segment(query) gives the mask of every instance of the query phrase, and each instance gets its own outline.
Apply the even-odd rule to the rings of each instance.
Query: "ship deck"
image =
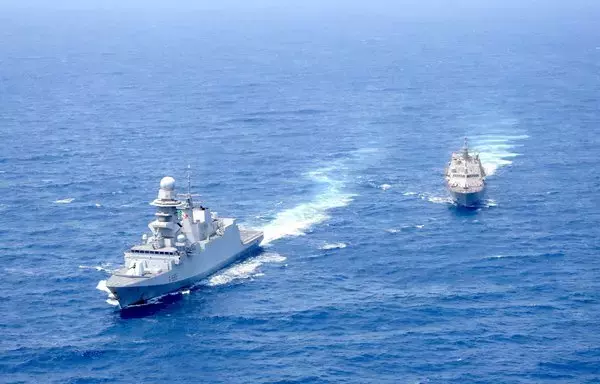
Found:
[[[247,244],[263,237],[263,232],[254,230],[240,229],[240,232],[242,243]]]

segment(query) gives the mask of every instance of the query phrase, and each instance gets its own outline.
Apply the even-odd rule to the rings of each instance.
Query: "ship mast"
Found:
[[[469,155],[468,150],[468,138],[466,137],[465,136],[464,141],[463,154],[465,158],[468,158]]]
[[[192,165],[188,164],[187,168],[187,172],[188,190],[188,195],[192,194],[191,193],[191,166]]]
[[[186,202],[190,209],[193,207],[192,197],[195,196],[199,196],[199,195],[191,193],[191,166],[192,165],[188,164],[187,169],[187,194],[183,194],[179,196],[184,197]]]

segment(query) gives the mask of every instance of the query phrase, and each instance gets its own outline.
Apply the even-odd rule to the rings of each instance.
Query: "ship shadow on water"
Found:
[[[480,203],[474,206],[468,207],[462,206],[457,204],[453,202],[449,204],[448,209],[452,212],[454,212],[457,216],[468,217],[474,216],[478,214],[481,210],[488,209],[492,209],[496,207],[496,203],[492,200],[485,200]]]
[[[147,303],[120,309],[120,318],[125,319],[142,318],[154,315],[168,308],[173,309],[173,304],[182,301],[185,295],[180,292],[176,293],[173,293]]]
[[[448,209],[456,215],[460,217],[471,217],[477,215],[479,211],[484,207],[482,206],[464,207],[454,203],[450,205],[449,205]]]

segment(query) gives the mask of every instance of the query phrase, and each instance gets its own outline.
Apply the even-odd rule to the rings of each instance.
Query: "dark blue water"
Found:
[[[92,5],[32,3],[28,6],[2,3],[0,18],[0,382],[273,383],[480,383],[600,382],[600,174],[598,165],[600,113],[600,7],[595,2],[541,3],[494,2],[485,6],[463,1],[400,5],[378,1],[368,4],[273,4],[177,5],[99,3]],[[243,225],[266,230],[265,252],[224,271],[190,290],[125,313],[106,302],[101,282],[122,262],[122,251],[139,239],[154,211],[148,204],[155,196],[160,177],[171,175],[183,183],[186,165],[192,165],[194,188],[218,214],[237,216]],[[461,211],[450,203],[442,182],[443,167],[466,134],[481,155],[490,176],[487,200],[479,210]]]

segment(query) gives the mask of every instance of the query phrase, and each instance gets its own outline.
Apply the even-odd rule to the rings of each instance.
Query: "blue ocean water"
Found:
[[[600,383],[600,177],[598,163],[600,111],[600,6],[594,2],[454,2],[452,7],[439,1],[393,3],[380,0],[368,3],[238,4],[180,4],[99,2],[0,4],[0,242],[0,382],[96,383],[100,382],[319,383],[485,383]],[[266,231],[264,252],[215,275],[192,289],[135,310],[122,312],[108,302],[102,283],[122,261],[122,252],[146,231],[159,179],[168,174],[183,182],[188,164],[192,166],[194,188],[218,214],[238,217],[243,225]],[[464,211],[450,204],[441,175],[452,151],[460,147],[464,135],[480,153],[490,176],[487,200],[481,209]]]

